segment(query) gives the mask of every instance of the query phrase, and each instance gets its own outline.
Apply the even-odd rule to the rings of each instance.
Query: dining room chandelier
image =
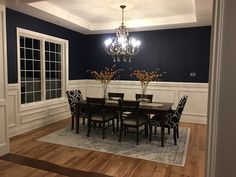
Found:
[[[122,10],[122,22],[120,27],[116,29],[116,37],[106,39],[105,42],[105,49],[106,53],[112,56],[114,62],[119,62],[122,60],[125,62],[131,62],[131,60],[139,51],[139,47],[141,43],[140,41],[132,37],[129,38],[129,33],[127,28],[124,24],[124,10],[126,6],[125,5],[121,5],[120,7]]]

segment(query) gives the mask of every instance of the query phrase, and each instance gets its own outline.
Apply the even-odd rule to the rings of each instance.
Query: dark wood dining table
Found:
[[[164,147],[165,133],[164,134],[165,126],[165,117],[169,110],[172,108],[173,104],[174,103],[160,102],[153,102],[151,103],[140,103],[139,108],[140,111],[144,113],[151,114],[159,114],[161,118],[161,146]],[[119,109],[118,100],[106,100],[105,104],[105,108],[109,110],[109,109],[113,110],[117,110]],[[77,107],[86,107],[87,105],[87,101],[85,100],[81,100],[83,101],[79,102],[79,106]]]

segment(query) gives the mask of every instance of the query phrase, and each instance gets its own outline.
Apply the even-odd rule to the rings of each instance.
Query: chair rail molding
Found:
[[[207,124],[207,113],[208,91],[208,83],[195,83],[173,82],[150,82],[147,89],[147,94],[153,94],[153,101],[165,102],[169,102],[174,103],[174,107],[176,107],[180,99],[184,94],[189,96],[184,112],[183,112],[181,120],[185,122],[194,123]],[[103,93],[102,86],[99,81],[91,80],[69,80],[69,89],[80,89],[85,99],[86,96],[91,97],[102,97]],[[107,92],[111,91],[112,92],[121,92],[125,93],[124,99],[135,100],[135,93],[141,93],[141,87],[139,81],[132,81],[116,80],[118,81],[113,81],[109,83],[108,87]]]

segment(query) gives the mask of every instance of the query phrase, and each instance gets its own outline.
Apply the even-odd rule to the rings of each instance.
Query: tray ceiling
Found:
[[[43,1],[33,0],[9,0],[4,2],[8,7],[22,12],[39,18],[65,27],[85,34],[89,34],[111,32],[121,24],[121,10],[119,6],[122,4],[126,4],[125,13],[125,25],[132,31],[153,30],[167,28],[175,28],[196,26],[211,25],[212,15],[212,0],[134,0],[47,0]]]

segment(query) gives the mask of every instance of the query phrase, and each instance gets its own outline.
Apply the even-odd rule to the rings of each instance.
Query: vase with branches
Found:
[[[107,90],[108,84],[112,81],[110,80],[114,80],[118,78],[119,76],[118,74],[123,70],[121,69],[117,69],[115,64],[111,68],[107,67],[106,67],[102,70],[98,72],[99,71],[92,70],[88,70],[88,71],[94,79],[100,81],[102,85],[103,91],[103,97],[106,98],[107,98]]]
[[[158,71],[152,71],[138,70],[134,70],[132,74],[130,75],[133,76],[134,76],[140,81],[141,85],[141,100],[139,101],[143,102],[147,102],[151,100],[147,100],[146,95],[147,85],[148,87],[149,82],[154,81],[158,81],[160,79],[161,75]]]

